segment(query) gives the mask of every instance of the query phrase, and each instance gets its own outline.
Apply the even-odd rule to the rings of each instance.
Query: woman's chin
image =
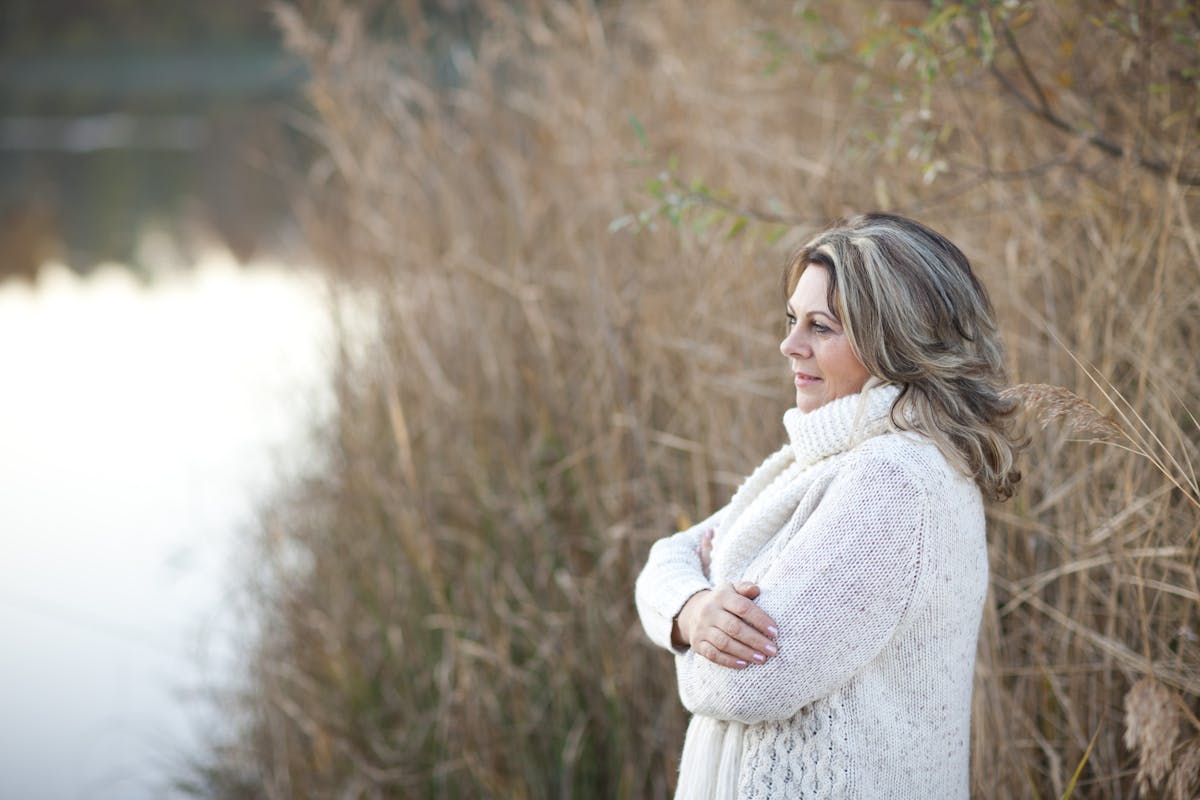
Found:
[[[796,406],[802,413],[809,413],[824,405],[824,400],[820,398],[816,398],[808,395],[801,395],[798,391],[796,399]]]

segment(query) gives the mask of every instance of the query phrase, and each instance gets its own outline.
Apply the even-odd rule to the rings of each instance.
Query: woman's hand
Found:
[[[754,663],[763,663],[778,651],[774,639],[778,632],[773,620],[752,601],[761,594],[758,586],[747,581],[736,584],[725,584],[715,589],[698,592],[687,601],[677,617],[673,639],[679,646],[689,646],[698,654],[720,665],[735,669],[742,669]]]

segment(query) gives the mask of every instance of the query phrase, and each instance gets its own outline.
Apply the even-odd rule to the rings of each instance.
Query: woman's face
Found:
[[[787,304],[789,330],[779,349],[788,360],[794,377],[797,407],[807,413],[835,399],[859,392],[870,375],[854,351],[841,323],[828,306],[827,297],[830,281],[827,268],[811,263],[804,269]]]

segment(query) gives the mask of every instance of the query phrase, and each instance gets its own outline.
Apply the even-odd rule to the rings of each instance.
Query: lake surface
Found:
[[[0,636],[0,798],[153,798],[173,796],[164,787],[189,754],[223,724],[206,695],[237,679],[242,644],[251,630],[233,599],[248,562],[257,506],[282,474],[302,469],[308,457],[306,431],[333,403],[325,384],[331,334],[321,282],[303,272],[265,263],[242,268],[213,255],[193,269],[172,271],[145,286],[120,266],[104,266],[85,278],[53,264],[42,271],[37,285],[0,283]]]

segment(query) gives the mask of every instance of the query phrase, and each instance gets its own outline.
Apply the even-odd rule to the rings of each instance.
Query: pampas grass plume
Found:
[[[1062,424],[1069,435],[1083,436],[1104,441],[1113,441],[1127,438],[1121,428],[1110,418],[1098,410],[1095,406],[1064,387],[1038,383],[1021,383],[1002,391],[1004,397],[1015,399],[1026,412],[1032,414],[1041,429],[1053,423]]]
[[[1124,740],[1127,747],[1137,753],[1138,759],[1137,779],[1140,796],[1148,796],[1150,791],[1159,787],[1170,772],[1173,752],[1180,730],[1181,717],[1173,693],[1150,676],[1145,676],[1133,685],[1124,700],[1126,730]]]
[[[1179,749],[1175,767],[1168,780],[1166,789],[1169,800],[1195,800],[1200,797],[1200,735],[1197,735]]]

